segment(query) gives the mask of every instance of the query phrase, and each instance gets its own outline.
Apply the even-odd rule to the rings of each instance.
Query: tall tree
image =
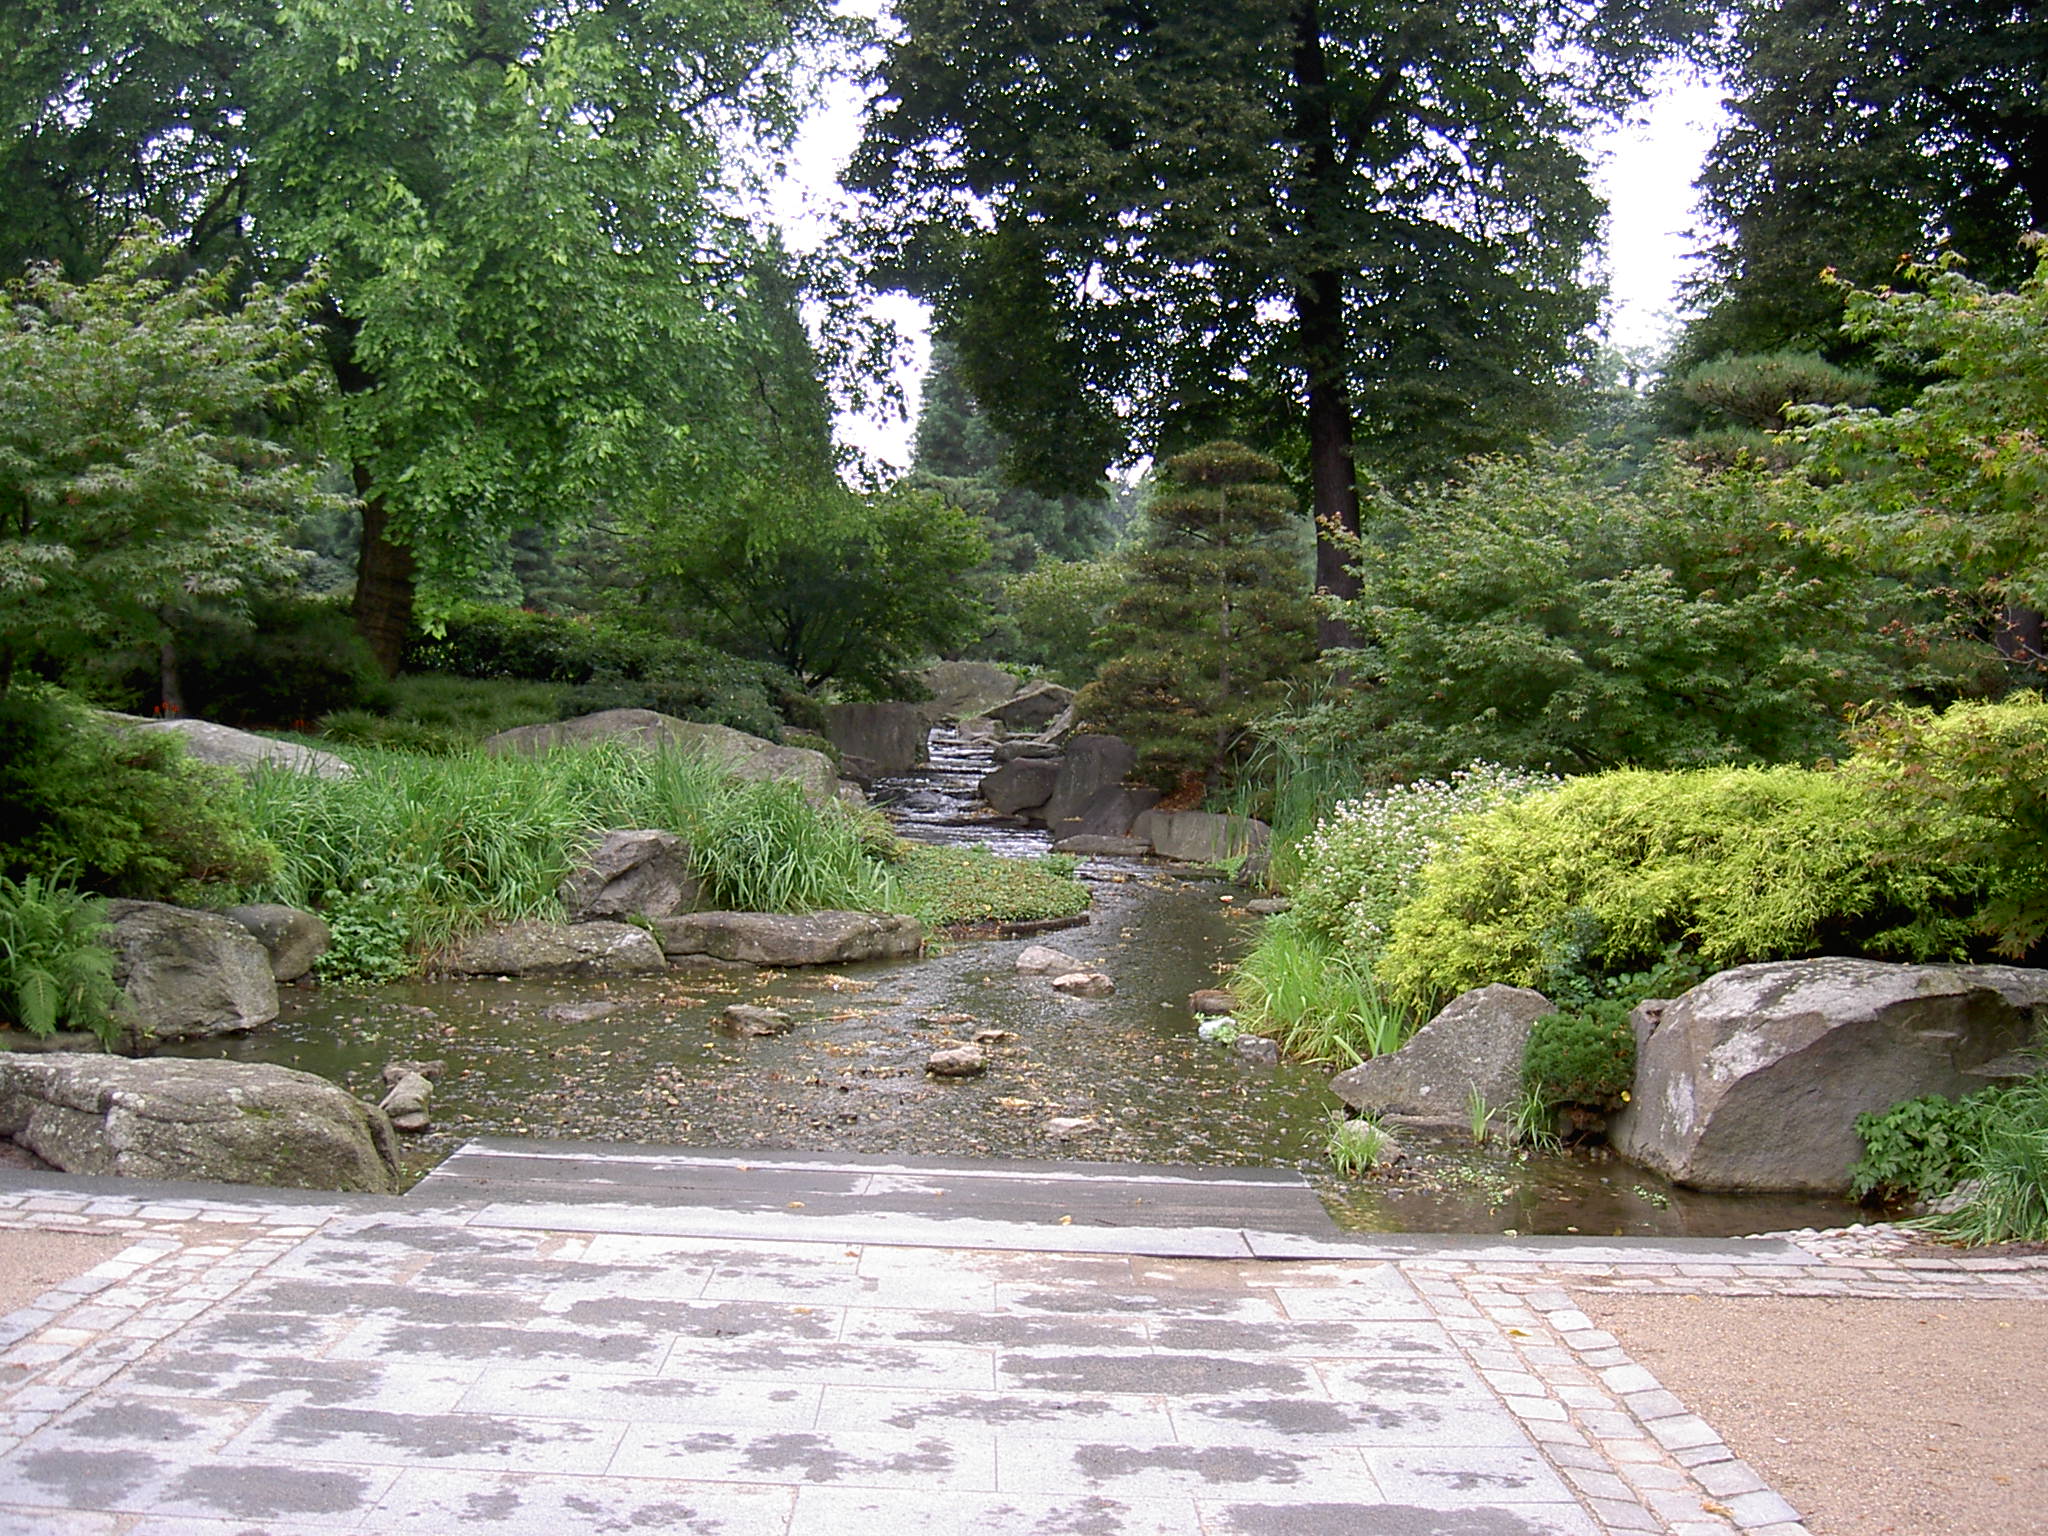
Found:
[[[1172,451],[1234,428],[1260,440],[1305,443],[1315,513],[1327,525],[1358,527],[1357,459],[1396,475],[1423,472],[1546,423],[1575,338],[1595,314],[1584,260],[1599,219],[1580,142],[1590,119],[1630,98],[1646,65],[1692,25],[1687,2],[1625,5],[1609,0],[1365,3],[1349,0],[901,0],[852,184],[872,196],[866,235],[879,278],[929,298],[959,347],[965,380],[1011,445],[1010,470],[1051,490],[1090,483],[1120,451]],[[1342,553],[1326,539],[1318,551],[1318,585],[1349,591]]]
[[[173,0],[19,0],[0,22],[0,88],[12,181],[3,221],[35,250],[90,264],[137,212],[154,212],[201,262],[232,251],[292,272],[319,261],[329,286],[323,325],[339,402],[331,427],[365,506],[357,620],[385,664],[395,666],[416,593],[442,603],[491,562],[514,526],[557,521],[622,494],[660,458],[691,454],[695,397],[723,347],[720,285],[735,264],[713,208],[721,134],[741,123],[770,131],[790,110],[780,66],[794,37],[817,24],[819,0],[240,0],[199,8]]]
[[[1700,182],[1703,210],[1720,232],[1700,293],[1710,307],[1682,344],[1681,364],[1789,347],[1824,351],[1841,361],[1856,349],[1840,329],[1843,292],[1820,281],[1829,267],[1858,287],[1888,282],[1900,260],[1945,243],[1995,285],[2026,275],[2017,240],[2048,222],[2048,7],[2001,0],[1739,0],[1729,38],[1730,122],[1710,154]]]

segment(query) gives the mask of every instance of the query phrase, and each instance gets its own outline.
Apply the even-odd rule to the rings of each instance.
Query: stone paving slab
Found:
[[[1331,1533],[1415,1536],[1803,1535],[1795,1511],[1573,1303],[1570,1290],[2048,1298],[2048,1260],[1934,1253],[1881,1228],[1728,1243],[1366,1239],[1326,1255],[1256,1231],[1230,1256],[1156,1254],[1142,1232],[1120,1252],[1031,1248],[1042,1222],[985,1245],[922,1246],[768,1221],[711,1232],[604,1230],[586,1203],[545,1207],[515,1221],[507,1208],[10,1174],[0,1177],[0,1244],[12,1227],[128,1234],[126,1250],[0,1321],[0,1532],[178,1536],[414,1531],[570,1532],[601,1529],[797,1533]]]

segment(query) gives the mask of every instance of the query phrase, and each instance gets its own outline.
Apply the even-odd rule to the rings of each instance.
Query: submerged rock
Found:
[[[1025,948],[1016,958],[1015,967],[1018,972],[1029,974],[1061,974],[1085,970],[1084,962],[1065,952],[1048,946],[1032,945]]]
[[[987,1055],[979,1045],[952,1042],[934,1051],[927,1060],[925,1069],[928,1074],[941,1077],[968,1077],[982,1075],[987,1069]]]
[[[1221,989],[1202,989],[1189,994],[1188,1003],[1190,1011],[1199,1016],[1223,1016],[1233,1014],[1237,1005],[1235,997],[1230,991]]]
[[[399,1183],[392,1127],[384,1113],[314,1075],[266,1064],[166,1058],[134,1060],[102,1055],[0,1053],[0,1136],[6,1136],[57,1168],[69,1173],[392,1193]]]
[[[763,1038],[785,1034],[793,1028],[793,1021],[788,1013],[776,1009],[752,1005],[734,1004],[723,1009],[717,1020],[718,1026],[730,1032],[750,1037]]]
[[[1084,970],[1055,976],[1051,984],[1054,990],[1068,995],[1086,998],[1104,998],[1114,994],[1116,988],[1111,978],[1104,973]]]

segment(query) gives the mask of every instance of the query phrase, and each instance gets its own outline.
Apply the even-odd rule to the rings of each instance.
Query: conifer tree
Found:
[[[1228,440],[1194,449],[1165,463],[1146,514],[1144,541],[1126,558],[1128,585],[1105,624],[1100,643],[1114,657],[1080,695],[1081,712],[1091,725],[1124,737],[1138,751],[1141,771],[1165,787],[1199,780],[1214,789],[1247,736],[1248,721],[1279,706],[1289,684],[1307,675],[1317,650],[1305,578],[1309,556],[1293,512],[1293,497],[1276,462]]]

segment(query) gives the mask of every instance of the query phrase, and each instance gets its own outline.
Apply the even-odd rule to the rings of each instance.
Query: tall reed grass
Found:
[[[698,756],[601,745],[528,758],[467,752],[441,758],[355,746],[355,776],[336,780],[273,772],[254,778],[244,794],[253,820],[282,853],[277,873],[250,894],[254,898],[322,910],[336,931],[337,953],[328,969],[367,978],[397,974],[419,957],[488,922],[558,917],[557,888],[588,839],[606,828],[659,828],[688,840],[711,900],[734,909],[796,911],[826,908],[898,909],[894,880],[872,849],[868,830],[854,812],[811,806],[792,785],[736,782]]]
[[[1239,1021],[1277,1039],[1285,1053],[1300,1060],[1346,1066],[1398,1049],[1410,1032],[1413,1022],[1405,1012],[1382,997],[1372,979],[1369,964],[1345,952],[1291,914],[1268,918],[1253,949],[1235,966],[1230,979]]]

